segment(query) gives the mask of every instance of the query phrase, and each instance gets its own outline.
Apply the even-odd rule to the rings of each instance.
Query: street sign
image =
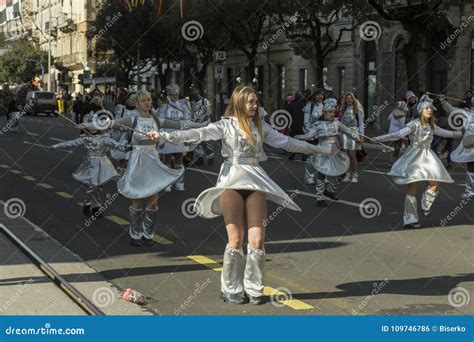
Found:
[[[215,69],[214,76],[215,74],[215,79],[223,79],[224,77],[224,69],[222,65],[215,65]]]

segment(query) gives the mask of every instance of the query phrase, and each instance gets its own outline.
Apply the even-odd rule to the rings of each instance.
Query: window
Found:
[[[344,91],[345,77],[345,68],[344,66],[341,66],[337,67],[337,82],[335,92],[335,96],[339,97],[340,96],[341,96]]]
[[[307,68],[301,68],[299,71],[299,88],[300,92],[304,93],[307,88],[307,79],[308,73]]]
[[[394,52],[393,57],[394,55],[394,70],[393,77],[394,77],[393,81],[394,89],[393,93],[394,97],[394,100],[398,100],[403,99],[405,95],[405,91],[407,90],[407,71],[405,59],[402,53],[402,49],[405,43],[403,38],[399,38],[395,43]]]

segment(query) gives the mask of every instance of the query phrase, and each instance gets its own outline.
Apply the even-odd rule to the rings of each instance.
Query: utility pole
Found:
[[[51,19],[51,0],[49,0],[49,4],[48,8],[49,14],[48,41],[48,85],[47,90],[50,91],[52,90],[51,85],[51,24],[52,26]]]

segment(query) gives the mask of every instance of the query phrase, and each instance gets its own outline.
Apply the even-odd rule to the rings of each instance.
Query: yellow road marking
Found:
[[[4,164],[0,164],[0,168],[8,169],[9,167],[9,166]]]
[[[56,192],[56,194],[64,198],[69,199],[74,197],[68,193],[64,192]]]
[[[173,242],[159,235],[155,235],[155,237],[153,239],[156,243],[165,245],[172,244],[173,244]]]
[[[36,178],[29,176],[23,176],[24,179],[31,181],[35,181],[36,179]]]
[[[16,174],[22,174],[22,172],[18,170],[14,169],[10,170],[11,173]]]
[[[265,296],[271,296],[277,299],[279,303],[281,303],[293,309],[298,310],[302,310],[313,309],[314,307],[301,301],[296,299],[292,299],[290,295],[277,289],[267,286],[265,286],[263,292]],[[217,272],[222,272],[222,265],[211,259],[207,257],[200,255],[193,255],[191,256],[187,256],[187,258],[192,260],[209,268]],[[279,297],[282,300],[278,300]]]
[[[106,218],[115,223],[116,223],[120,225],[128,225],[129,223],[128,221],[121,218],[117,216],[113,215],[110,215],[106,216]]]
[[[54,187],[46,183],[40,183],[37,185],[45,189],[51,189]]]
[[[211,259],[201,255],[195,255],[186,257],[200,264],[204,265],[209,268],[217,272],[223,271],[222,270],[222,265]]]

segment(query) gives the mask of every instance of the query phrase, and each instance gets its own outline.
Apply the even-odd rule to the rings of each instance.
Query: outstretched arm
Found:
[[[51,148],[55,149],[62,148],[66,148],[77,147],[83,144],[84,140],[85,137],[80,137],[75,139],[58,143],[51,146]]]
[[[446,138],[460,138],[462,137],[462,133],[459,131],[454,131],[443,129],[437,126],[436,126],[434,130],[434,135],[440,136]]]
[[[414,124],[410,123],[407,126],[400,130],[396,132],[389,134],[387,134],[372,138],[372,141],[375,142],[396,141],[401,139],[408,135],[414,131],[415,131],[416,127]]]
[[[120,143],[113,139],[108,137],[107,136],[104,140],[105,144],[109,147],[125,152],[129,151],[131,146],[130,145],[128,142]]]
[[[294,136],[295,139],[304,140],[310,140],[315,138],[316,136],[317,138],[317,130],[315,129],[311,129],[307,134],[297,135]]]
[[[161,140],[174,144],[185,143],[185,142],[194,143],[199,143],[203,141],[212,140],[218,140],[222,139],[221,130],[220,126],[222,122],[217,122],[208,125],[205,127],[194,129],[175,131],[170,133],[164,132],[151,132],[147,134],[150,138],[156,141]]]

